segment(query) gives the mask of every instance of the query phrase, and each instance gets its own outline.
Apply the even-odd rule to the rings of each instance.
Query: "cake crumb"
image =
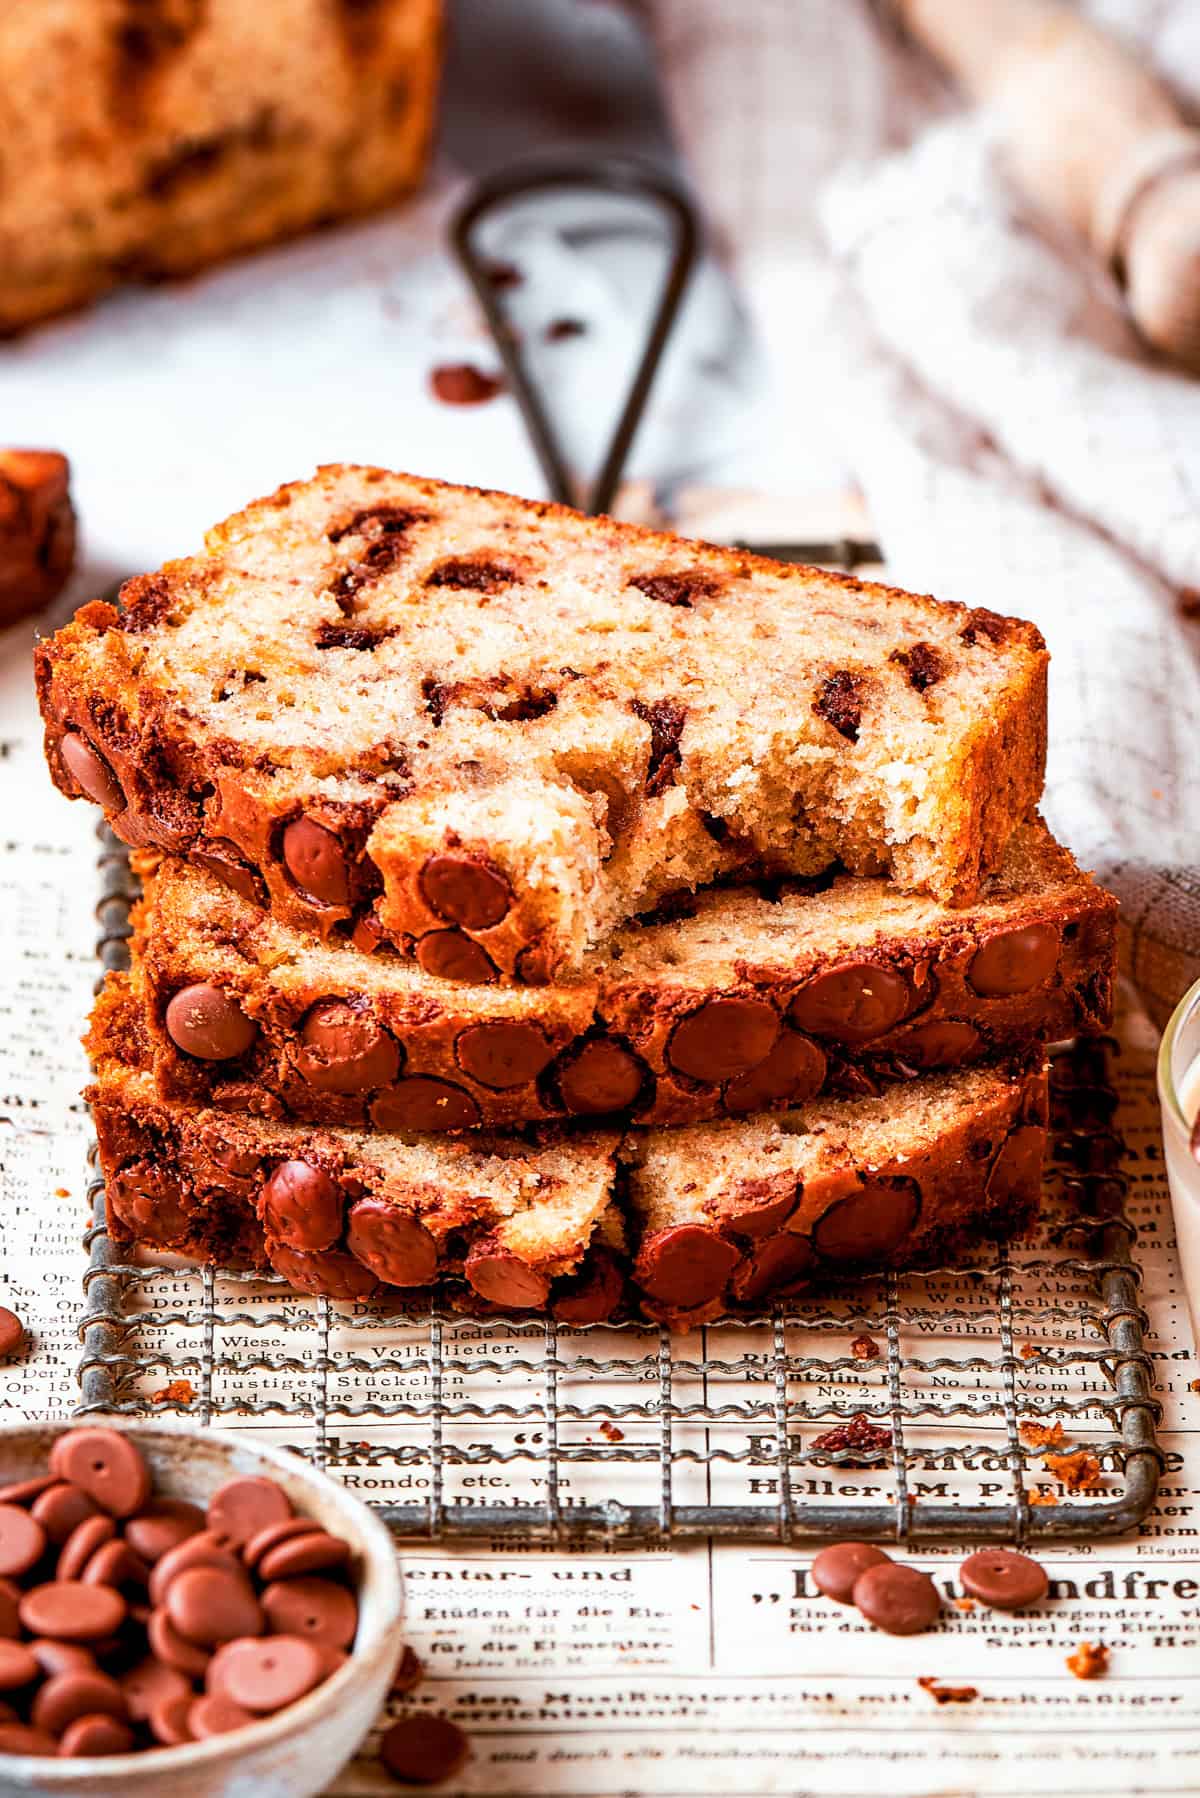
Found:
[[[1101,1467],[1098,1458],[1089,1451],[1081,1449],[1065,1454],[1043,1452],[1043,1464],[1073,1492],[1093,1490],[1099,1486],[1101,1478]]]
[[[599,1431],[611,1442],[618,1442],[624,1440],[624,1433],[616,1424],[609,1420],[603,1420],[599,1426]]]
[[[1029,1360],[1036,1358],[1041,1351],[1037,1346],[1029,1342],[1027,1342],[1021,1345],[1019,1352],[1022,1359]]]
[[[62,1199],[71,1197],[69,1189],[62,1187],[55,1188],[55,1196]]]
[[[1031,1506],[1038,1507],[1056,1506],[1059,1501],[1056,1493],[1051,1489],[1038,1489],[1029,1492],[1028,1501]]]
[[[878,1343],[868,1335],[864,1334],[855,1338],[851,1344],[851,1353],[854,1358],[861,1361],[876,1359],[882,1354]]]
[[[1189,1382],[1188,1390],[1194,1392],[1200,1392],[1200,1378]]]
[[[192,1382],[186,1378],[179,1378],[171,1382],[151,1395],[154,1403],[162,1404],[188,1405],[195,1401],[196,1394]]]
[[[1055,1419],[1049,1426],[1033,1421],[1021,1423],[1019,1427],[1020,1438],[1026,1446],[1036,1449],[1062,1447],[1067,1440],[1060,1420]]]
[[[1103,1643],[1093,1643],[1084,1641],[1073,1652],[1065,1657],[1065,1664],[1075,1677],[1082,1680],[1092,1680],[1103,1676],[1108,1672],[1109,1650]]]
[[[890,1430],[873,1423],[865,1413],[858,1413],[845,1422],[841,1423],[814,1439],[811,1445],[812,1449],[832,1454],[846,1453],[846,1464],[868,1467],[881,1464],[885,1453],[892,1447],[892,1434]]]
[[[972,1598],[968,1596],[961,1596],[953,1598],[952,1602],[955,1608],[964,1613],[972,1613],[976,1607],[976,1601]]]
[[[958,1686],[942,1684],[933,1676],[919,1676],[916,1683],[934,1699],[938,1705],[950,1703],[968,1703],[979,1697],[978,1689],[969,1685]]]

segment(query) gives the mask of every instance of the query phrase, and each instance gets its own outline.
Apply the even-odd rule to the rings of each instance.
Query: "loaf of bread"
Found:
[[[415,186],[424,168],[434,109],[440,54],[442,0],[34,0],[0,8],[0,332],[10,332],[87,301],[125,280],[181,275],[265,243],[380,206]]]
[[[96,800],[128,843],[217,859],[285,921],[326,936],[358,929],[414,956],[427,972],[475,982],[501,975],[536,983],[573,968],[623,920],[734,871],[814,876],[835,864],[955,903],[970,902],[1041,795],[1045,738],[1046,651],[1033,625],[802,567],[788,566],[543,504],[370,469],[334,466],[257,502],[210,533],[205,552],[125,585],[122,609],[94,602],[38,651],[38,677],[52,774],[64,792]]]
[[[70,496],[68,460],[58,452],[26,449],[0,449],[0,629],[45,606],[60,593],[73,568],[76,544],[76,519]]]
[[[927,1070],[960,1065],[1108,1026],[1111,1018],[1116,906],[1037,820],[1016,829],[1000,866],[972,905],[954,910],[878,878],[840,877],[822,891],[799,885],[709,890],[693,897],[678,917],[622,927],[576,974],[553,986],[449,985],[404,959],[298,933],[195,864],[143,855],[147,898],[136,920],[136,991],[143,1002],[160,1093],[223,1109],[324,1123],[432,1130],[506,1126],[567,1115],[672,1125],[802,1103],[824,1091],[869,1091]]]
[[[271,1266],[293,1285],[339,1298],[365,1297],[390,1286],[411,1291],[442,1279],[466,1304],[551,1313],[562,1323],[598,1323],[639,1303],[646,1314],[677,1329],[749,1309],[831,1272],[907,1266],[947,1252],[978,1234],[1008,1234],[1027,1226],[1037,1209],[1047,1104],[1044,1066],[990,1066],[918,1079],[884,1098],[822,1100],[772,1119],[740,1120],[673,1131],[557,1131],[445,1138],[309,1127],[223,1113],[158,1096],[148,1068],[142,1017],[123,976],[111,976],[97,1004],[92,1040],[97,1082],[89,1091],[106,1181],[108,1223],[115,1238],[226,1265]]]

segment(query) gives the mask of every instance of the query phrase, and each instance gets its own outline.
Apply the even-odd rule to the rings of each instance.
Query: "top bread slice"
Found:
[[[95,602],[38,651],[37,666],[51,768],[63,791],[97,799],[127,842],[218,859],[287,921],[326,934],[363,925],[441,975],[547,981],[629,917],[734,870],[813,875],[835,864],[955,903],[969,902],[1042,791],[1047,652],[1033,625],[852,579],[581,515],[560,507],[364,468],[334,466],[257,502],[208,534],[206,552],[125,584],[122,610]]]

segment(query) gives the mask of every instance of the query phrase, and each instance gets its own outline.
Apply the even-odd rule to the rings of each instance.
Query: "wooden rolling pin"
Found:
[[[1048,215],[1074,229],[1111,268],[1126,291],[1129,313],[1149,344],[1200,374],[1200,130],[1188,126],[1168,89],[1114,38],[1052,0],[891,0],[895,14],[911,35],[946,65],[968,94],[994,111],[1008,168],[1017,182]]]

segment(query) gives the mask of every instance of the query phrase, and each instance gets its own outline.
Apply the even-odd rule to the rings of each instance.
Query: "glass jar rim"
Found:
[[[1200,980],[1196,980],[1185,992],[1176,1006],[1163,1034],[1159,1050],[1157,1068],[1157,1081],[1164,1117],[1170,1116],[1172,1122],[1186,1138],[1190,1138],[1194,1122],[1185,1116],[1175,1076],[1174,1053],[1179,1036],[1184,1027],[1200,1010]],[[1200,1058],[1200,1042],[1193,1060]]]

